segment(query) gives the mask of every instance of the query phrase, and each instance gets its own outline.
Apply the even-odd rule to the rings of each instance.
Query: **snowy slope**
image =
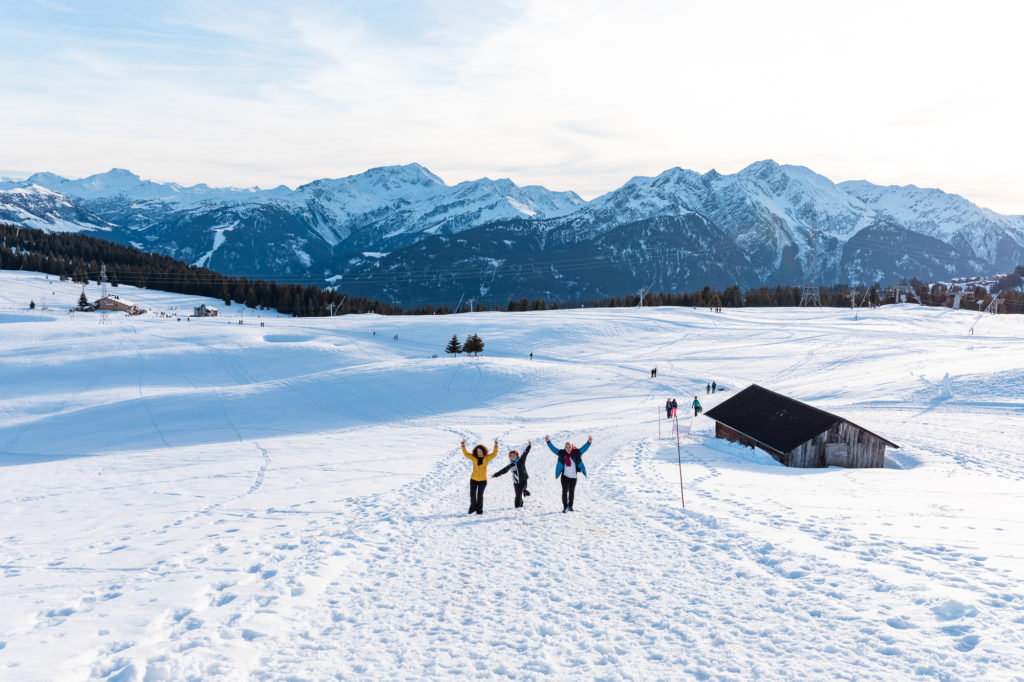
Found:
[[[838,185],[845,191],[861,200],[880,216],[909,229],[965,248],[972,254],[1011,270],[1019,261],[1022,253],[1019,245],[1024,244],[1024,216],[1004,216],[978,206],[958,195],[949,194],[937,189],[908,186],[880,186],[864,181],[849,181]],[[1008,243],[1016,243],[1019,247],[1008,253]]]
[[[81,208],[62,194],[34,184],[12,186],[4,189],[0,183],[0,222],[15,224],[51,232],[76,232],[86,229],[107,233],[113,226],[98,216]]]
[[[296,192],[308,194],[326,223],[332,224],[340,239],[349,239],[358,248],[389,249],[391,240],[403,236],[456,232],[498,220],[528,217],[558,217],[586,203],[573,192],[553,192],[539,186],[520,187],[508,179],[494,181],[487,178],[449,186],[423,166],[414,164],[376,168],[360,174],[334,180],[319,180],[300,187]],[[408,243],[409,238],[398,240]]]
[[[1016,679],[1024,667],[1023,465],[1018,448],[1024,420],[1024,319],[900,305],[871,311],[754,309],[718,314],[682,309],[610,309],[406,318],[291,319],[255,312],[187,322],[172,318],[66,315],[80,288],[21,271],[0,274],[0,529],[0,678],[24,680],[549,678],[656,679]],[[845,416],[900,443],[885,470],[787,470],[760,453],[715,441],[707,419],[681,419],[680,449],[687,508],[680,509],[676,440],[660,417],[665,398],[700,395],[706,409],[750,382],[760,383]],[[499,437],[503,453],[533,438],[527,507],[515,512],[508,476],[488,483],[483,517],[465,516],[468,467],[457,446]],[[560,514],[553,458],[539,443],[546,432],[557,442],[595,437],[573,514]],[[488,345],[481,358],[431,358],[451,335],[478,332]],[[190,307],[197,299],[119,286],[121,295],[169,314]],[[720,396],[702,394],[709,378],[730,389]],[[51,309],[26,311],[29,298]],[[948,371],[953,395],[940,392]]]

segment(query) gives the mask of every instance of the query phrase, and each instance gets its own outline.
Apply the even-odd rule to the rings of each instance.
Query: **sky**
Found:
[[[1024,4],[1013,0],[958,2],[904,0],[833,2],[794,0],[641,0],[606,2],[546,0],[397,2],[291,1],[279,2],[0,0],[0,175],[48,171],[75,178],[119,166],[156,181],[266,187],[358,173],[373,166],[419,162],[450,183],[487,176],[597,196],[638,175],[654,175],[672,166],[729,173],[762,159],[807,166],[837,182],[852,179],[943,188],[1000,212],[1024,214],[1024,90],[1020,87],[1024,53],[1018,30],[1024,23]]]

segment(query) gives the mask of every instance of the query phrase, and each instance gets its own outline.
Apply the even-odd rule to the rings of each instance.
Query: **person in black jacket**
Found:
[[[514,508],[523,508],[523,495],[529,496],[529,492],[527,489],[528,474],[526,468],[526,459],[532,447],[532,441],[528,441],[528,445],[521,455],[515,450],[509,451],[509,464],[500,470],[492,474],[491,478],[495,478],[511,471],[515,494]]]

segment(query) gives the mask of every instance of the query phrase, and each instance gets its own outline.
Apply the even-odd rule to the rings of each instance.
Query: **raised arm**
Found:
[[[466,458],[470,459],[474,459],[473,455],[466,449],[465,441],[463,440],[461,444],[462,450],[463,453]]]
[[[592,442],[592,439],[588,436],[588,440],[579,450],[580,455],[583,455],[589,448]]]
[[[548,447],[551,451],[553,453],[557,455],[559,451],[558,450],[551,442],[549,438],[545,435],[545,441]]]
[[[527,457],[531,450],[532,446],[532,442],[528,442],[528,444],[520,456],[519,459],[523,460]]]

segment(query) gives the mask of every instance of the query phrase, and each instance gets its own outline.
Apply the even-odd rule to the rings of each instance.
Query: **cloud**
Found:
[[[500,3],[169,3],[151,11],[118,2],[74,15],[38,7],[14,17],[9,29],[17,38],[0,47],[0,57],[13,68],[0,75],[0,95],[19,104],[0,111],[6,140],[0,165],[81,174],[121,165],[151,177],[186,182],[275,185],[356,172],[374,165],[420,161],[451,182],[487,175],[597,195],[638,174],[653,174],[672,166],[733,171],[760,157],[805,164],[837,180],[860,177],[887,183],[932,184],[985,199],[996,210],[1024,212],[1024,171],[1019,167],[1024,145],[1014,118],[1024,102],[1017,83],[1016,29],[1024,11],[1006,3],[866,2],[853,6],[797,0],[774,2],[523,2]]]

